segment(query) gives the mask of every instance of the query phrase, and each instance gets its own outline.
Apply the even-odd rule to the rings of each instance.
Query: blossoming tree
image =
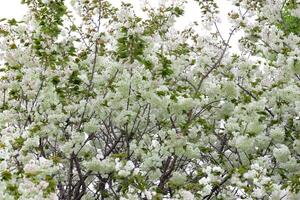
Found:
[[[220,32],[218,18],[218,6],[213,0],[205,1],[197,0],[204,17],[181,32],[173,27],[177,19],[184,14],[185,1],[164,1],[156,8],[145,2],[142,8],[145,16],[137,16],[131,4],[123,3],[118,9],[105,0],[78,0],[72,2],[72,8],[65,5],[64,0],[23,0],[31,12],[21,21],[2,19],[0,30],[1,38],[0,115],[0,197],[5,200],[22,199],[58,199],[62,200],[99,199],[190,199],[300,199],[300,115],[300,8],[295,0],[232,0],[233,11],[227,15],[233,24],[227,38]],[[240,51],[235,53],[230,52],[231,39],[237,31],[244,31],[244,36],[239,41]],[[201,27],[201,34],[196,31]]]

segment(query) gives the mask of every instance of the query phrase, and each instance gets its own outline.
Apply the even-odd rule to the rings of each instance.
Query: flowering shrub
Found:
[[[177,19],[184,14],[185,1],[163,1],[156,7],[145,1],[142,7],[144,16],[137,16],[131,4],[123,3],[118,9],[105,0],[82,0],[72,1],[72,7],[67,7],[63,0],[22,0],[31,10],[24,20],[6,19],[2,20],[0,29],[1,39],[0,111],[0,195],[4,200],[19,199],[59,199],[63,200],[96,199],[206,199],[300,199],[300,57],[300,45],[299,4],[293,0],[232,0],[234,7],[228,16],[232,25],[227,39],[219,30],[218,4],[213,1],[197,1],[204,18],[180,31],[174,28]],[[230,49],[231,39],[238,30],[243,31],[245,35],[239,40],[240,52],[233,53]],[[201,34],[196,32],[201,27]]]

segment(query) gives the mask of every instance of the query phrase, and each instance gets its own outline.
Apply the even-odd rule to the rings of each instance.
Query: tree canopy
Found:
[[[70,8],[64,0],[21,0],[31,10],[22,21],[2,18],[0,28],[0,58],[2,62],[0,69],[0,197],[6,200],[46,200],[141,199],[145,200],[156,199],[221,199],[296,199],[300,199],[300,16],[300,4],[295,0],[237,0],[225,1],[234,5],[228,16],[232,24],[227,38],[219,28],[220,20],[218,4],[213,0],[204,1],[196,0],[203,17],[183,30],[176,30],[175,23],[184,14],[186,1],[164,0],[156,7],[145,1],[141,8],[145,16],[137,15],[132,5],[123,2],[121,7],[114,7],[108,0],[73,0]],[[243,35],[239,42],[240,52],[231,52],[231,40],[238,31],[242,31]]]

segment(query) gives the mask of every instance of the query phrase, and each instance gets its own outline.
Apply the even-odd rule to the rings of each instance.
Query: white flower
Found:
[[[255,137],[255,144],[258,148],[263,149],[267,148],[269,146],[271,139],[271,138],[265,135],[262,134]]]
[[[152,146],[154,149],[159,147],[160,145],[159,141],[155,140],[152,140],[151,148]]]
[[[85,84],[89,84],[89,80],[86,73],[83,73],[78,76]]]
[[[97,121],[95,119],[91,119],[89,122],[84,125],[84,130],[85,132],[91,134],[89,133],[94,133],[98,130]]]
[[[243,135],[236,137],[235,146],[240,150],[246,152],[252,152],[254,147],[254,139],[252,138],[246,137],[248,136],[241,136]]]
[[[261,171],[263,168],[257,163],[255,163],[251,165],[251,169],[258,171]]]
[[[124,169],[130,171],[134,169],[135,167],[134,163],[130,160],[128,161],[127,162],[124,168]]]
[[[300,6],[299,6],[295,9],[291,10],[291,14],[296,17],[299,18],[300,18]]]
[[[170,182],[175,185],[183,185],[186,181],[186,176],[183,174],[178,172],[174,172],[172,178],[171,176]]]
[[[282,162],[286,162],[288,161],[290,157],[290,153],[289,149],[286,145],[281,144],[278,148],[274,148],[273,150],[273,154],[277,161]]]
[[[223,169],[222,168],[218,166],[214,166],[212,169],[212,171],[217,172],[223,172]]]
[[[211,180],[207,177],[203,177],[199,180],[199,184],[204,185],[208,184],[210,181]]]
[[[122,177],[126,177],[130,175],[130,172],[126,170],[123,170],[123,169],[119,171],[118,174],[118,175]]]
[[[293,146],[294,146],[294,150],[299,154],[300,154],[300,140],[298,139],[299,140],[295,140]]]
[[[84,166],[88,169],[93,171],[98,172],[102,174],[106,174],[111,172],[115,170],[115,164],[112,160],[108,159],[101,160],[94,158],[90,161],[88,161],[84,163]]]
[[[132,171],[135,167],[135,166],[133,162],[129,160],[129,161],[126,162],[125,166],[120,169],[122,170],[119,170],[118,175],[123,176],[121,177],[126,177],[130,175]]]
[[[227,103],[222,104],[222,109],[220,114],[225,115],[231,115],[231,114],[234,110],[234,104],[229,102],[225,102]]]
[[[47,188],[49,184],[48,182],[42,180],[39,184],[40,188],[43,189]]]
[[[151,191],[144,191],[142,194],[142,198],[146,197],[148,199],[152,199],[153,196]]]
[[[161,173],[159,169],[155,169],[155,170],[150,171],[148,177],[149,175],[149,180],[154,181],[152,182],[157,182],[155,181],[159,180],[160,177],[162,173]]]
[[[30,163],[26,164],[24,167],[25,174],[26,173],[31,174],[35,174],[39,172],[39,167],[34,161],[30,161]]]
[[[250,170],[243,175],[245,179],[254,179],[256,175],[256,172],[254,170]]]
[[[270,135],[273,140],[275,143],[279,143],[283,142],[285,136],[285,132],[283,128],[279,127],[277,127],[275,128],[270,131]]]
[[[280,167],[285,169],[286,170],[290,172],[288,173],[294,173],[299,171],[300,164],[296,162],[298,161],[293,157],[292,157],[286,162],[280,163]]]
[[[183,199],[184,200],[193,200],[196,198],[194,196],[190,191],[182,190],[180,193]]]
[[[232,82],[227,82],[223,84],[223,90],[225,94],[229,97],[234,98],[237,96],[237,88],[236,88],[237,86]]]
[[[264,125],[262,125],[259,121],[254,119],[255,120],[253,120],[249,123],[247,127],[247,131],[251,132],[252,133],[258,134],[259,133],[264,129]]]
[[[212,186],[209,184],[207,185],[203,188],[201,192],[202,196],[205,196],[210,194],[212,189]]]
[[[259,198],[259,199],[263,198],[263,197],[265,194],[264,190],[260,188],[255,188],[253,192],[254,197]]]

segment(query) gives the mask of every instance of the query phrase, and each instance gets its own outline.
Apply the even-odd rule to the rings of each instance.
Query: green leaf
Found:
[[[15,43],[14,43],[10,45],[10,49],[17,49],[17,47]]]
[[[0,28],[0,35],[4,35],[5,36],[9,35],[9,32]]]
[[[54,85],[59,85],[57,84],[61,81],[60,80],[59,76],[54,76],[51,81]]]
[[[82,82],[82,81],[79,77],[79,72],[80,71],[76,70],[74,71],[73,71],[69,79],[69,82],[76,85],[80,85]]]
[[[174,9],[174,14],[178,17],[183,15],[184,14],[184,10],[182,8],[176,7]]]
[[[127,153],[119,153],[115,154],[112,154],[111,157],[114,158],[121,158],[119,159],[127,158]]]
[[[6,181],[10,180],[12,178],[12,174],[8,171],[6,170],[2,172],[1,175],[3,180]]]
[[[13,18],[13,19],[8,20],[9,25],[13,26],[17,25],[17,21]]]
[[[56,180],[51,177],[52,176],[47,175],[46,177],[46,181],[47,181],[49,185],[47,187],[45,192],[47,193],[45,194],[49,194],[55,191],[56,189],[57,184]]]
[[[15,149],[21,149],[25,141],[26,140],[22,137],[21,136],[17,137],[14,141],[13,146]]]
[[[19,199],[19,198],[21,195],[19,191],[18,192],[18,188],[17,185],[12,184],[8,184],[6,187],[7,190],[9,194],[10,194],[16,198],[14,199]]]

